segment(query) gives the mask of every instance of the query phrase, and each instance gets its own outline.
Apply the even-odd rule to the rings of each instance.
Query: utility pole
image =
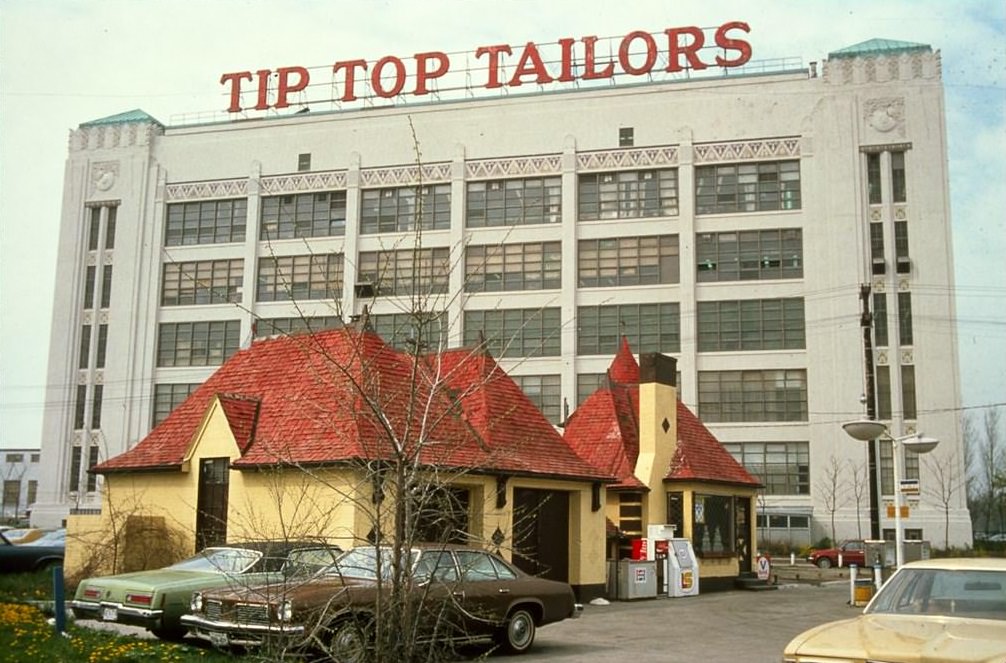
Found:
[[[861,310],[861,326],[863,334],[865,377],[865,401],[868,419],[875,420],[877,416],[876,401],[875,375],[873,357],[873,316],[871,312],[871,295],[872,289],[869,284],[862,284],[860,288]],[[873,540],[881,539],[879,511],[879,498],[877,451],[877,439],[867,441],[868,453],[868,467],[870,522],[870,535]]]

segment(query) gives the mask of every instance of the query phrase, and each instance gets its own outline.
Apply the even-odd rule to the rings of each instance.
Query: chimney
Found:
[[[643,496],[644,506],[644,522],[651,524],[667,524],[666,501],[663,479],[667,474],[677,446],[677,408],[676,359],[659,353],[640,354],[639,370],[639,454],[635,469],[635,476],[652,489]]]

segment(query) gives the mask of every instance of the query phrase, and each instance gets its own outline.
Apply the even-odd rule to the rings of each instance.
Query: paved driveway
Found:
[[[531,652],[521,657],[521,663],[531,663],[537,661],[603,663],[780,663],[782,649],[790,639],[805,629],[824,622],[856,616],[862,609],[848,607],[849,585],[840,581],[820,586],[806,585],[786,586],[774,591],[735,591],[714,593],[685,598],[612,603],[608,606],[586,606],[581,618],[541,628]]]

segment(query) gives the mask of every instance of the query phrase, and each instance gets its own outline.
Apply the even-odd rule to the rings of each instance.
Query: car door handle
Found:
[[[510,589],[506,588],[499,588],[498,591],[499,594],[508,594],[510,593]]]

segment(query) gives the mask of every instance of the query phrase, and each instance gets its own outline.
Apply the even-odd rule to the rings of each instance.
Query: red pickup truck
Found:
[[[839,558],[841,554],[841,565],[845,566],[855,564],[861,567],[865,565],[865,545],[863,540],[848,540],[843,542],[837,547],[812,551],[808,557],[808,561],[816,565],[820,568],[828,568],[839,565]]]

